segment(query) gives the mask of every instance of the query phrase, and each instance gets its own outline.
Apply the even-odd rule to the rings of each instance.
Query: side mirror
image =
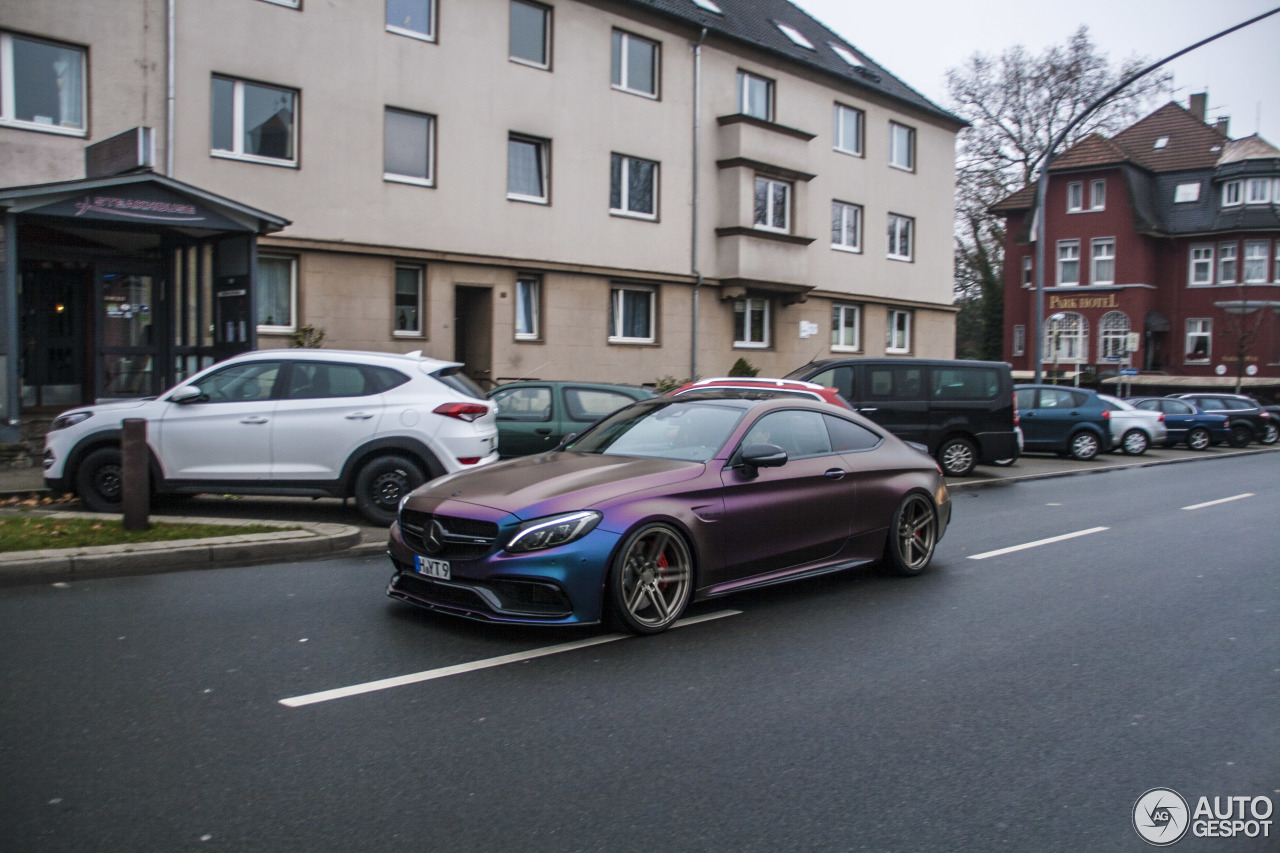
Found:
[[[579,433],[571,433],[565,435],[552,450],[559,451],[564,449],[578,437]]]
[[[786,464],[788,457],[784,449],[776,445],[763,443],[744,446],[738,456],[738,464],[754,468],[771,467],[780,467]]]
[[[198,386],[191,385],[180,388],[169,396],[169,401],[180,405],[195,402],[203,398],[204,394]]]

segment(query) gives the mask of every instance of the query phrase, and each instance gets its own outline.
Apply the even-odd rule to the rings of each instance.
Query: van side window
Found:
[[[917,367],[896,367],[870,368],[868,371],[869,397],[902,400],[912,400],[923,399],[923,370]]]
[[[996,370],[991,368],[965,367],[941,367],[935,366],[932,375],[933,380],[932,397],[938,400],[988,400],[996,397],[999,389],[999,378]]]

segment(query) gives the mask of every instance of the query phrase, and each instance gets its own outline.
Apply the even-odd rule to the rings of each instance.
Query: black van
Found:
[[[925,445],[949,476],[967,476],[977,463],[1009,463],[1019,455],[1016,427],[1016,412],[1010,364],[999,362],[955,360],[868,358],[839,358],[814,361],[788,374],[786,378],[804,380],[835,388],[855,410],[902,438]]]

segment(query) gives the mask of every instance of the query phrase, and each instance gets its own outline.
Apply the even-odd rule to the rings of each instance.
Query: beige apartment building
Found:
[[[115,0],[0,3],[0,192],[6,416],[161,389],[203,365],[238,350],[289,346],[307,326],[324,332],[323,347],[407,351],[461,361],[482,384],[527,377],[651,383],[664,377],[723,375],[740,356],[769,376],[831,354],[953,356],[952,278],[953,146],[961,123],[785,0]]]

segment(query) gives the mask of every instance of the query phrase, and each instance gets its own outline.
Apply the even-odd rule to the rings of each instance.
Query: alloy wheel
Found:
[[[690,552],[682,537],[667,525],[654,524],[639,531],[632,536],[619,562],[616,577],[616,603],[621,606],[619,615],[629,629],[645,633],[661,631],[668,627],[679,617],[690,597],[693,568]]]

